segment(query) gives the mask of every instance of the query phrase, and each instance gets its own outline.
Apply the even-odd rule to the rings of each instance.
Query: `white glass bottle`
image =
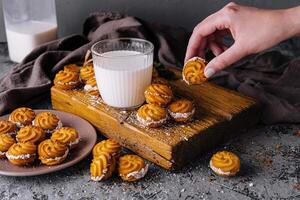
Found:
[[[10,59],[15,62],[21,62],[25,56],[29,53],[36,47],[46,42],[48,42],[57,38],[57,25],[55,4],[55,0],[2,0],[6,31],[9,53]]]

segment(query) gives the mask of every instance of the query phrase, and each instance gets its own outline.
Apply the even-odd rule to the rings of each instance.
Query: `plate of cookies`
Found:
[[[86,157],[92,150],[97,140],[97,135],[95,129],[85,120],[73,114],[52,110],[33,110],[30,108],[22,107],[14,110],[11,114],[0,117],[0,174],[8,176],[31,176],[45,174],[64,169],[77,163]]]

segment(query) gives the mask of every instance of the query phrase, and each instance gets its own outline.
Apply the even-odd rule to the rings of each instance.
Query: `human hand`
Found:
[[[298,8],[282,10],[268,10],[238,5],[234,3],[229,3],[219,11],[209,16],[195,27],[188,44],[185,60],[186,61],[194,56],[205,57],[205,51],[208,47],[213,52],[216,57],[209,62],[206,67],[204,73],[207,78],[209,78],[217,72],[227,67],[245,56],[259,52],[271,47],[282,41],[298,34],[300,29],[299,16],[299,6]],[[224,37],[231,34],[234,41],[233,45],[228,48],[223,42]]]

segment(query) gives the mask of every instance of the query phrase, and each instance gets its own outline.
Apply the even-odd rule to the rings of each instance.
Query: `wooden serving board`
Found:
[[[193,159],[198,155],[207,151],[222,143],[230,138],[241,134],[240,130],[251,127],[259,121],[260,115],[259,105],[255,100],[233,91],[231,91],[207,82],[200,85],[193,86],[189,86],[181,80],[181,73],[178,69],[172,68],[168,68],[174,72],[179,79],[170,81],[172,88],[176,95],[183,96],[193,100],[196,106],[196,113],[194,119],[190,122],[184,124],[176,123],[171,121],[166,125],[160,128],[144,128],[136,120],[136,111],[122,111],[110,107],[103,103],[102,98],[96,99],[89,95],[84,93],[81,89],[68,91],[60,90],[52,86],[51,93],[52,104],[54,109],[65,111],[78,115],[92,123],[105,137],[112,138],[141,156],[149,160],[166,169],[178,169]]]

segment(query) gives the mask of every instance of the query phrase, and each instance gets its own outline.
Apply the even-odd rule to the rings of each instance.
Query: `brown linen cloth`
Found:
[[[122,37],[135,37],[147,39],[153,43],[155,47],[155,59],[166,65],[181,67],[190,33],[180,28],[173,28],[156,24],[151,24],[136,18],[111,12],[109,13],[96,13],[87,18],[84,24],[83,31],[83,35],[74,35],[57,40],[41,46],[32,51],[25,59],[7,74],[4,78],[0,79],[0,115],[15,108],[26,104],[30,101],[44,94],[49,92],[54,76],[66,64],[79,62],[83,60],[86,52],[95,42],[102,39]],[[216,83],[235,90],[258,99],[263,103],[264,107],[262,121],[266,123],[287,122],[300,122],[300,70],[298,66],[300,59],[292,59],[298,56],[295,52],[299,52],[300,45],[292,40],[287,43],[285,48],[275,48],[269,51],[244,60],[238,63],[230,69],[220,73],[212,80]]]

